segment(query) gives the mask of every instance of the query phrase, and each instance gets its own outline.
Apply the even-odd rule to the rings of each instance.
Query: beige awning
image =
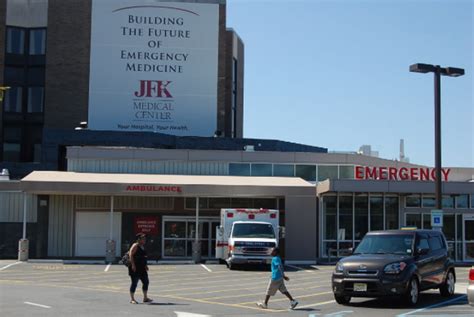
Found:
[[[44,194],[109,195],[173,196],[271,196],[300,195],[304,196],[311,195],[315,196],[315,186],[301,178],[289,177],[255,177],[233,176],[183,175],[128,174],[104,173],[86,173],[51,171],[35,171],[21,180],[21,187],[23,191],[38,194]]]

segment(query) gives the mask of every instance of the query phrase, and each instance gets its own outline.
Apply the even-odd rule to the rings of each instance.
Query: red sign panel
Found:
[[[134,224],[134,228],[135,234],[140,233],[144,233],[148,235],[157,235],[158,233],[158,217],[154,216],[142,216],[138,217],[135,217]]]

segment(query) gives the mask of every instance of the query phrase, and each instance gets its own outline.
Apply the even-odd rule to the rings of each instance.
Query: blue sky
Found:
[[[266,0],[227,0],[227,26],[235,29],[245,43],[244,137],[274,139],[326,147],[331,151],[357,151],[362,144],[369,144],[384,158],[393,159],[399,156],[399,139],[405,139],[405,153],[415,164],[434,165],[434,121],[433,74],[409,73],[409,65],[419,62],[465,68],[466,75],[458,78],[442,77],[441,86],[443,166],[455,166],[474,167],[473,50],[473,1],[465,0],[425,1],[385,0],[372,1]]]

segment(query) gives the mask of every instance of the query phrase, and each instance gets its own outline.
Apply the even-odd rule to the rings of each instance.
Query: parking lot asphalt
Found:
[[[256,302],[264,298],[270,272],[253,268],[231,271],[223,265],[212,264],[206,265],[150,265],[149,275],[150,279],[149,296],[155,300],[152,304],[130,305],[128,291],[130,283],[126,268],[122,265],[98,265],[47,263],[21,263],[14,261],[0,261],[0,316],[98,316],[125,315],[189,317],[222,316],[359,316],[474,316],[474,308],[468,305],[465,294],[468,281],[468,268],[456,268],[457,278],[456,295],[450,298],[442,298],[437,290],[422,293],[419,305],[411,308],[402,305],[396,298],[378,299],[353,299],[349,305],[343,306],[335,303],[331,289],[330,280],[334,266],[285,267],[290,279],[286,286],[290,292],[300,303],[294,311],[288,310],[289,302],[282,294],[278,294],[270,299],[269,308],[264,310],[257,307]],[[141,284],[140,283],[135,296],[141,302]]]

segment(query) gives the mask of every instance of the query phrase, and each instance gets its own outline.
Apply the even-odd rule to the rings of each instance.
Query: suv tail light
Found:
[[[469,274],[469,280],[471,284],[474,283],[474,268],[471,268]]]

